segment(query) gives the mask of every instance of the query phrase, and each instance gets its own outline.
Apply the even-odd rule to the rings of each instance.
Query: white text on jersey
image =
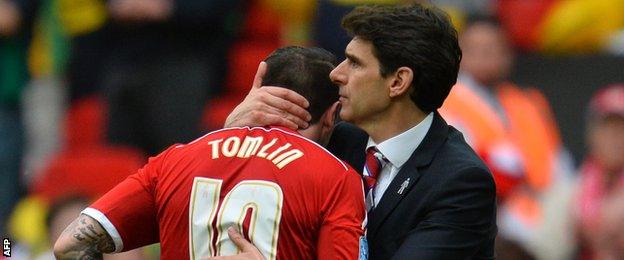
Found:
[[[302,157],[304,153],[297,149],[289,149],[292,145],[287,143],[269,152],[269,150],[277,143],[277,138],[272,139],[269,143],[265,143],[262,136],[254,137],[247,135],[241,143],[241,138],[234,136],[224,139],[219,139],[208,142],[212,149],[212,159],[218,159],[220,156],[229,157],[248,158],[254,156],[269,160],[280,169],[297,159]]]

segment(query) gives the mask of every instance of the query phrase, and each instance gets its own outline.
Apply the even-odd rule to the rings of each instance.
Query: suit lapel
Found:
[[[420,178],[421,174],[417,169],[414,164],[415,161],[410,158],[396,176],[384,193],[380,201],[373,211],[368,212],[368,233],[369,237],[374,236],[377,231],[379,226],[384,222],[387,217],[394,209],[406,194],[408,194],[412,187],[417,183]],[[400,192],[399,191],[405,183],[406,187]]]
[[[368,213],[368,234],[369,238],[374,236],[380,227],[392,211],[396,208],[399,203],[410,191],[419,180],[425,169],[418,169],[430,164],[439,147],[443,144],[448,134],[448,126],[439,114],[435,111],[433,123],[422,142],[412,154],[408,160],[403,166],[384,193],[380,201],[373,211]]]

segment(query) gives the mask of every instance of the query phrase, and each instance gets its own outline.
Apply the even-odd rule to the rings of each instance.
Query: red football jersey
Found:
[[[186,145],[175,145],[153,158],[137,173],[129,177],[82,212],[99,221],[114,239],[117,253],[157,242],[161,242],[161,256],[165,259],[196,259],[208,256],[237,254],[237,248],[228,238],[227,227],[234,226],[253,242],[267,259],[358,259],[365,215],[364,197],[361,178],[354,170],[317,144],[288,129],[282,128],[227,128],[210,133]]]

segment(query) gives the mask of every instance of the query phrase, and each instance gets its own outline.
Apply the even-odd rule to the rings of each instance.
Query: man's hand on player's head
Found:
[[[230,256],[222,256],[206,258],[204,259],[213,260],[264,260],[263,256],[257,248],[243,237],[242,234],[237,231],[232,227],[229,227],[227,230],[229,238],[233,241],[241,252],[241,253],[236,255]]]
[[[307,128],[311,116],[305,108],[309,107],[309,102],[302,96],[291,90],[279,87],[267,86],[262,86],[262,79],[266,72],[267,66],[266,62],[261,62],[256,73],[252,87],[245,99],[232,111],[226,120],[225,127],[257,126],[272,125],[284,126],[292,129]]]

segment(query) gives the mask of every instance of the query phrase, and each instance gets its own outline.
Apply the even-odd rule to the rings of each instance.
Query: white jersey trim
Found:
[[[91,217],[98,221],[108,233],[114,241],[115,247],[115,251],[112,253],[120,253],[123,249],[123,242],[121,237],[114,225],[110,221],[103,213],[96,209],[90,207],[85,209],[80,213]]]
[[[176,148],[179,148],[184,146],[186,145],[190,145],[197,142],[209,135],[224,131],[229,130],[237,130],[246,129],[251,130],[251,128],[249,127],[232,127],[228,128],[225,128],[212,131],[196,139],[187,144],[182,144],[176,145],[175,149]]]

